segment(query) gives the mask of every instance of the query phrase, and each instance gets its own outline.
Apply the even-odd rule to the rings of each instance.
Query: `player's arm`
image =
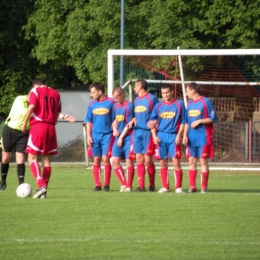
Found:
[[[184,132],[185,124],[181,124],[177,135],[175,141],[175,143],[176,145],[180,145],[182,141],[182,137]]]
[[[156,128],[152,128],[151,130],[153,141],[155,145],[159,145],[160,140],[157,135],[156,130]]]
[[[64,114],[60,113],[58,117],[60,119],[62,119],[68,122],[75,122],[76,121],[75,118],[76,117],[72,117],[74,116],[68,114]]]
[[[187,136],[188,132],[188,125],[189,124],[185,123],[183,133],[183,144],[186,145],[187,145],[188,141],[188,134]]]
[[[134,116],[129,123],[127,125],[128,128],[131,128],[136,125],[136,119]]]
[[[88,122],[87,122],[85,127],[86,127],[87,140],[87,144],[89,148],[93,142],[92,137],[92,133],[91,135],[92,129],[92,123]]]
[[[35,108],[35,105],[29,105],[25,116],[24,121],[22,126],[21,131],[25,133],[26,131],[27,121],[28,123],[29,119],[31,116]]]
[[[116,119],[115,119],[112,124],[113,136],[119,136],[120,132],[119,134],[118,128],[118,125]]]
[[[157,109],[158,105],[156,104],[152,111],[150,118],[147,124],[147,127],[150,129],[156,128],[157,123],[158,125],[158,120]]]
[[[123,141],[125,137],[128,133],[130,129],[128,125],[126,126],[125,127],[123,131],[120,135],[118,139],[117,144],[119,147],[122,147]]]
[[[212,124],[213,122],[210,118],[206,118],[204,119],[199,119],[191,123],[191,127],[194,128],[195,128],[199,125],[204,124]]]
[[[147,123],[147,127],[150,129],[151,129],[155,128],[158,122],[158,120],[151,120]]]

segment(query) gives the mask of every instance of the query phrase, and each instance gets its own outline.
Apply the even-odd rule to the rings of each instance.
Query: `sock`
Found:
[[[149,177],[149,185],[151,186],[155,186],[155,171],[156,173],[155,168],[154,162],[153,164],[149,165],[147,168],[148,173]]]
[[[109,164],[105,165],[104,166],[104,186],[108,185],[107,186],[111,185],[110,184],[111,174],[111,165]]]
[[[175,191],[177,188],[181,188],[182,187],[182,183],[183,175],[182,170],[176,170],[174,171],[175,183]]]
[[[9,168],[9,163],[5,164],[3,163],[1,163],[1,178],[2,182],[4,182],[5,184],[7,176]]]
[[[124,171],[121,165],[120,167],[114,170],[117,177],[121,184],[122,185],[126,185],[126,179],[125,181]]]
[[[128,187],[132,189],[132,187],[134,176],[134,166],[129,166],[131,167],[127,167],[127,187]]]
[[[191,189],[196,190],[196,182],[197,170],[189,170],[188,175],[189,173],[189,184]]]
[[[19,185],[24,182],[25,172],[25,165],[24,163],[22,164],[17,164],[17,173]]]
[[[44,166],[43,168],[42,177],[44,180],[46,184],[46,189],[48,186],[51,174],[51,166]]]
[[[137,168],[138,184],[140,188],[145,188],[145,165],[143,164],[139,164],[138,163]]]
[[[161,168],[160,172],[162,185],[164,188],[169,189],[169,185],[168,172],[168,168]]]
[[[101,173],[100,172],[101,168],[100,165],[93,165],[93,172],[92,170],[94,180],[95,186],[100,186],[101,188],[101,184],[100,175]]]
[[[37,184],[38,189],[40,189],[43,187],[41,186],[46,186],[46,184],[41,175],[41,173],[39,165],[37,161],[35,160],[33,160],[30,164],[29,166],[33,176]]]
[[[201,175],[201,189],[207,189],[208,184],[209,172],[202,172]]]

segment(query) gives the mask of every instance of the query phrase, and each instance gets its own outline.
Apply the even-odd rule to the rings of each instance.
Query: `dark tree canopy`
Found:
[[[56,88],[66,88],[86,84],[92,81],[107,81],[107,50],[120,48],[120,20],[121,2],[117,0],[63,0],[59,1],[53,0],[1,0],[0,7],[0,84],[1,110],[7,113],[15,96],[27,93],[34,77],[43,77],[47,79],[48,84]],[[178,45],[183,49],[232,48],[260,48],[260,22],[258,18],[260,10],[260,0],[250,1],[238,0],[234,1],[226,0],[202,1],[194,0],[189,1],[183,0],[126,0],[125,15],[125,49],[176,49]]]

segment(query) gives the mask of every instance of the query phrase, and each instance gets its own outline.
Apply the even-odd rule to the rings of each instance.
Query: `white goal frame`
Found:
[[[187,49],[183,49],[179,49],[159,50],[138,50],[116,49],[112,49],[108,50],[107,55],[107,70],[108,75],[107,76],[108,80],[107,84],[108,88],[108,96],[112,97],[112,93],[114,86],[114,57],[135,56],[177,56],[179,60],[180,74],[181,80],[173,82],[182,85],[182,89],[186,89],[185,88],[184,84],[191,81],[185,81],[182,68],[182,62],[181,57],[184,56],[240,56],[238,55],[244,56],[255,55],[260,56],[260,49]],[[193,81],[199,84],[204,85],[227,85],[225,84],[234,85],[251,85],[253,86],[260,85],[260,82],[242,82],[204,81]],[[244,167],[238,166],[237,168],[227,167],[226,166],[225,170],[239,169],[244,170],[252,170],[252,167],[249,168],[245,167],[248,164],[245,164]],[[150,80],[153,82],[166,83],[170,83],[170,80]],[[130,83],[135,81],[135,79],[129,79],[122,87],[126,87]],[[260,169],[259,167],[253,167],[255,171]],[[221,167],[217,169],[225,169]],[[186,96],[183,100],[185,101]],[[146,80],[149,82],[149,79]],[[185,93],[185,91],[182,92]]]
[[[181,56],[218,56],[253,55],[260,55],[260,49],[195,49],[183,50],[179,49],[173,50],[175,49],[169,50],[130,50],[114,49],[108,50],[107,56],[108,80],[108,96],[112,97],[112,91],[114,87],[114,65],[113,61],[115,56],[178,56],[181,65]],[[226,82],[204,82],[200,81],[199,84],[226,84]],[[182,79],[177,82],[182,84],[182,88],[184,88],[184,77],[185,76],[181,75]],[[246,82],[234,82],[233,85],[245,85]],[[253,82],[247,82],[246,84],[251,85],[259,85],[259,83]],[[180,71],[182,72],[182,68]],[[230,82],[227,83],[231,84]]]

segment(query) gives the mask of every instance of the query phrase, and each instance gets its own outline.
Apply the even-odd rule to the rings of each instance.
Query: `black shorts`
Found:
[[[2,150],[6,152],[10,152],[15,151],[22,153],[25,152],[27,144],[28,134],[29,133],[24,133],[18,130],[13,129],[5,125],[3,129],[2,136]]]

